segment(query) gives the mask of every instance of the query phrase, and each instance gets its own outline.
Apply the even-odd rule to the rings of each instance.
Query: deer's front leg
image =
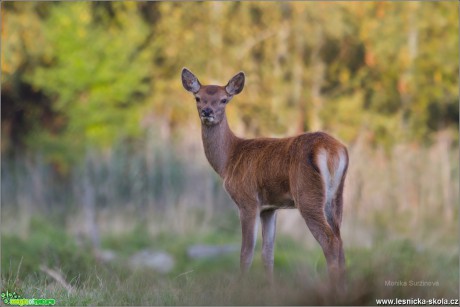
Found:
[[[273,281],[274,252],[274,244],[276,228],[276,210],[265,210],[260,213],[260,215],[262,226],[262,234],[263,242],[262,251],[262,255],[264,266],[268,276],[269,282],[272,283]]]
[[[257,230],[257,218],[258,212],[257,207],[254,207],[250,209],[240,208],[239,212],[242,231],[242,241],[240,259],[240,265],[241,273],[244,274],[248,271],[253,259],[255,244],[256,244]]]

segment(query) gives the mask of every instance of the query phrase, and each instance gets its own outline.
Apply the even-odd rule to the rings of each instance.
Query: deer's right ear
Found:
[[[197,93],[201,87],[201,85],[198,79],[197,78],[191,71],[184,67],[182,70],[182,75],[181,73],[183,87],[188,91],[193,93]]]

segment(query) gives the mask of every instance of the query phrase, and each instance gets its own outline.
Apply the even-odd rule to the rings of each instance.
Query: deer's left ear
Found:
[[[231,79],[225,87],[226,92],[232,96],[238,94],[243,90],[245,81],[245,74],[242,72],[240,72],[233,77]]]

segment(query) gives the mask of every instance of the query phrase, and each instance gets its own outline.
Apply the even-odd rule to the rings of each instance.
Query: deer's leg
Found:
[[[339,234],[334,234],[324,218],[321,218],[317,216],[307,216],[304,214],[302,214],[305,220],[308,227],[315,238],[321,246],[327,262],[328,271],[330,279],[333,284],[340,284],[342,280],[343,271],[340,258],[341,256],[343,257],[342,241]]]
[[[340,281],[345,282],[344,277],[345,279],[345,257],[344,253],[343,246],[340,234],[340,227],[342,219],[343,197],[343,191],[344,181],[343,178],[339,187],[335,198],[332,202],[332,206],[335,210],[335,218],[337,226],[336,232],[340,243],[339,246],[339,276],[342,280]]]
[[[276,210],[265,210],[260,213],[260,215],[262,226],[262,234],[263,240],[262,255],[264,266],[268,276],[270,284],[273,280],[273,276],[274,256],[274,244],[276,228]]]
[[[306,180],[302,177],[297,183],[297,190],[295,193],[295,201],[308,227],[315,238],[321,246],[327,262],[329,276],[332,284],[338,285],[342,282],[343,266],[340,259],[343,258],[342,242],[340,235],[340,231],[337,229],[334,230],[328,222],[328,218],[325,213],[326,203],[324,189],[320,175],[313,173],[318,178],[310,178]],[[330,204],[331,207],[337,204],[335,203]]]
[[[242,241],[240,259],[240,265],[241,273],[244,274],[248,271],[251,265],[253,258],[256,241],[257,233],[257,218],[258,210],[249,210],[240,208],[239,212],[242,231]]]

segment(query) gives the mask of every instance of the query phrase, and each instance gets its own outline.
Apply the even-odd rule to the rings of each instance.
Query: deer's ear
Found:
[[[240,72],[233,77],[231,79],[226,86],[225,89],[228,94],[233,95],[239,94],[243,89],[245,81],[245,74],[242,72]]]
[[[197,93],[200,89],[201,85],[199,81],[195,75],[189,70],[187,68],[183,68],[181,76],[182,80],[183,87],[188,91],[193,93]]]

